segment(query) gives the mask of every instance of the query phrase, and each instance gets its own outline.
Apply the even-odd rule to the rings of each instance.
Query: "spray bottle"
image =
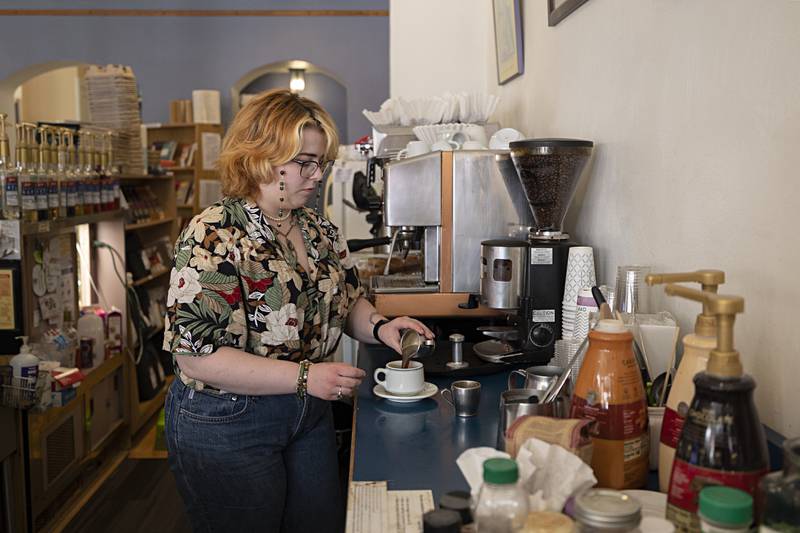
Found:
[[[682,341],[684,348],[682,357],[670,389],[661,430],[658,456],[659,490],[664,493],[668,490],[671,471],[677,445],[691,401],[695,393],[693,380],[696,374],[706,369],[710,352],[717,345],[716,334],[716,318],[711,312],[707,304],[703,303],[703,313],[697,315],[694,332],[685,336]],[[700,283],[704,292],[716,293],[719,285],[725,282],[725,272],[717,270],[700,270],[692,273],[651,274],[646,277],[646,283],[651,286],[656,284],[682,282],[693,282]]]
[[[665,287],[665,293],[703,302],[709,311],[717,317],[717,347],[711,350],[706,371],[694,377],[695,391],[678,444],[671,474],[666,516],[681,531],[700,532],[700,523],[697,514],[699,493],[707,484],[723,485],[741,489],[753,496],[760,479],[769,471],[766,440],[753,400],[754,380],[743,372],[739,356],[733,345],[735,315],[744,311],[744,299],[737,296],[724,296],[670,284]]]

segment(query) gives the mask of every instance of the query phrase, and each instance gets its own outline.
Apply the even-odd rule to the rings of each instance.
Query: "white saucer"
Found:
[[[373,393],[377,396],[398,403],[409,403],[419,401],[430,397],[434,395],[438,392],[438,387],[431,383],[425,382],[423,390],[414,395],[405,395],[401,396],[388,393],[385,389],[383,385],[378,384],[374,386]]]

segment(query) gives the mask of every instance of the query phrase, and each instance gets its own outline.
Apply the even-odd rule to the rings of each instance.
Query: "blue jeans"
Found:
[[[293,395],[252,396],[193,391],[176,378],[167,394],[165,428],[170,465],[195,532],[223,532],[338,533],[344,530],[344,509],[338,476],[335,436],[330,403],[307,395],[304,401]]]

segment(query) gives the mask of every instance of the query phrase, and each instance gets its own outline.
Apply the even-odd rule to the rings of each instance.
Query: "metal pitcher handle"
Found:
[[[447,388],[443,388],[441,391],[441,395],[450,405],[454,407],[454,404],[451,391]]]
[[[527,375],[524,371],[520,369],[516,369],[509,374],[507,386],[508,390],[516,388],[513,383],[515,374],[519,374],[521,376],[525,379],[527,379]]]

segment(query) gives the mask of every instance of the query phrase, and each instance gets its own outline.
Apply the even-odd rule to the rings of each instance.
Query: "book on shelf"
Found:
[[[177,156],[176,163],[178,167],[185,167],[189,166],[188,162],[191,149],[191,144],[185,143],[180,143],[177,152]]]
[[[160,150],[160,159],[162,162],[167,161],[173,161],[175,157],[176,150],[178,145],[177,141],[169,140],[162,143]]]
[[[194,166],[194,161],[197,149],[197,143],[193,142],[190,147],[186,162],[187,163],[183,166],[190,167]]]
[[[175,185],[176,191],[176,201],[179,205],[183,205],[187,204],[192,203],[193,197],[192,199],[193,184],[193,180],[178,180]]]

